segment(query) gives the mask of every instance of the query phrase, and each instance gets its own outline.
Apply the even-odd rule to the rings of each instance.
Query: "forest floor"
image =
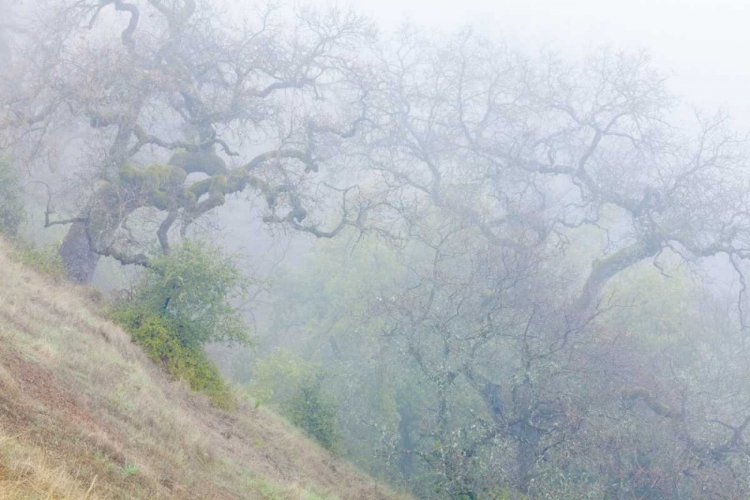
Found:
[[[127,334],[98,313],[103,307],[92,290],[67,283],[57,283],[15,262],[7,245],[0,241],[0,499],[153,499],[382,500],[407,498],[384,487],[312,442],[274,413],[241,400],[236,412],[228,413],[212,407],[206,398],[190,391],[182,382],[172,380],[135,345]]]

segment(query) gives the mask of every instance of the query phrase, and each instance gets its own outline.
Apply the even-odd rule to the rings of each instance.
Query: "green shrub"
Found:
[[[218,248],[205,243],[186,241],[171,253],[154,259],[137,285],[132,300],[117,303],[112,313],[113,319],[125,328],[153,359],[165,366],[169,373],[188,382],[192,389],[209,395],[216,406],[231,410],[235,404],[234,396],[217,367],[208,359],[203,348],[208,341],[226,341],[250,344],[250,338],[247,327],[239,311],[231,304],[231,300],[243,296],[250,283],[232,261]]]
[[[172,376],[186,381],[193,390],[208,395],[217,407],[227,410],[234,410],[235,401],[232,393],[218,369],[208,358],[200,346],[182,344],[180,340],[178,324],[168,317],[132,306],[119,308],[113,314],[113,318],[117,323],[130,332],[135,342],[143,347],[144,351],[155,361],[165,367]]]
[[[57,281],[61,281],[67,277],[67,272],[63,262],[54,245],[49,245],[38,249],[33,243],[16,238],[12,242],[13,253],[16,260],[28,267]]]
[[[300,428],[330,451],[339,451],[341,436],[338,428],[337,409],[335,402],[325,391],[323,387],[324,376],[321,367],[285,349],[277,348],[266,356],[256,361],[252,374],[252,379],[247,385],[250,395],[256,400],[256,404],[269,403],[278,407],[282,414],[286,415],[294,425]]]
[[[298,394],[303,382],[314,377],[319,368],[315,365],[292,352],[282,348],[276,348],[265,356],[256,360],[252,369],[251,380],[245,385],[251,397],[255,399],[257,404],[267,404],[278,405],[282,407]]]
[[[20,180],[16,171],[10,162],[0,157],[0,233],[4,233],[13,236],[17,235],[24,218],[24,207],[21,196],[21,191]]]
[[[138,286],[135,300],[140,308],[168,317],[177,324],[181,342],[186,345],[201,346],[213,341],[226,341],[248,344],[250,340],[248,328],[240,312],[230,302],[244,297],[251,282],[219,248],[206,243],[186,241],[171,253],[153,259]]]
[[[342,438],[338,430],[336,405],[324,392],[322,386],[322,376],[303,382],[298,392],[286,405],[286,412],[292,422],[316,440],[325,448],[333,452],[338,452]]]

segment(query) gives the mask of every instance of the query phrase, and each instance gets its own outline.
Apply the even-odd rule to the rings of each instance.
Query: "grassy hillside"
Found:
[[[205,398],[190,392],[183,384],[169,379],[130,340],[127,334],[97,314],[98,306],[83,289],[66,284],[56,284],[13,261],[7,248],[0,240],[0,498],[7,499],[297,499],[301,500],[346,499],[389,499],[398,497],[351,467],[334,458],[271,413],[242,402],[237,413],[225,413],[210,406]]]

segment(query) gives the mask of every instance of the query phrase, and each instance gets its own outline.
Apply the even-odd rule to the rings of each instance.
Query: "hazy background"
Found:
[[[406,21],[427,29],[456,30],[469,25],[485,36],[507,41],[529,54],[542,50],[553,50],[569,60],[584,58],[601,46],[618,51],[646,50],[654,62],[653,67],[671,78],[667,87],[690,105],[711,115],[721,109],[732,117],[735,128],[740,131],[750,130],[750,58],[746,54],[750,49],[750,3],[728,0],[633,0],[629,1],[599,0],[556,1],[552,0],[468,0],[445,2],[428,2],[424,0],[309,0],[312,5],[350,7],[371,17],[385,34]],[[269,238],[268,230],[253,213],[243,210],[241,201],[235,198],[217,211],[226,246],[243,256],[248,270],[261,271],[278,263],[278,250],[285,252],[284,266],[297,265],[314,238],[307,235],[279,235]],[[715,279],[729,283],[730,294],[737,276],[723,268]],[[245,0],[235,0],[240,10],[249,8]]]
[[[708,110],[719,108],[727,110],[736,118],[738,127],[750,127],[750,63],[747,53],[750,48],[750,3],[730,0],[573,0],[565,1],[543,0],[468,0],[445,2],[429,2],[422,0],[342,0],[336,4],[342,6],[350,5],[374,18],[385,29],[393,28],[406,19],[426,27],[453,29],[460,25],[471,25],[484,34],[503,38],[529,50],[551,48],[570,57],[580,57],[590,53],[592,48],[607,45],[617,50],[647,49],[660,71],[674,76],[669,88],[696,106]],[[312,3],[326,5],[331,3],[318,0]]]

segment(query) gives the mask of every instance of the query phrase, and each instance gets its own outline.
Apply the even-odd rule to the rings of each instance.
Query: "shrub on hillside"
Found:
[[[246,386],[258,404],[267,403],[275,404],[292,423],[303,430],[330,451],[338,451],[342,437],[339,432],[336,403],[323,387],[324,377],[321,367],[285,349],[277,348],[266,356],[256,361],[252,374],[252,381]]]
[[[234,399],[230,389],[217,368],[208,358],[203,349],[206,342],[225,341],[249,344],[250,338],[247,327],[239,311],[231,304],[232,300],[242,296],[249,286],[249,282],[229,257],[225,256],[219,249],[204,243],[186,241],[170,254],[155,258],[144,273],[131,300],[117,304],[113,312],[113,319],[124,327],[154,360],[164,365],[172,376],[186,380],[193,389],[209,395],[215,405],[225,409],[233,409]]]
[[[297,354],[282,348],[277,348],[264,356],[254,360],[250,381],[245,386],[258,405],[267,403],[274,405],[283,406],[295,396],[304,382],[313,378],[320,368]]]
[[[331,398],[326,395],[322,387],[322,377],[319,376],[311,380],[305,381],[300,387],[298,392],[286,405],[286,412],[293,423],[319,442],[322,446],[335,453],[339,450],[342,438],[338,430],[336,405]]]
[[[125,307],[115,312],[114,317],[117,323],[130,332],[135,342],[143,347],[144,351],[155,361],[163,365],[171,375],[188,383],[193,390],[206,394],[217,407],[227,410],[234,410],[235,402],[232,392],[216,366],[208,358],[200,346],[182,344],[177,334],[179,327],[167,317],[135,307]]]
[[[0,233],[4,233],[13,236],[17,235],[24,218],[24,208],[21,196],[21,191],[20,180],[16,171],[10,162],[0,157]]]
[[[247,345],[250,341],[247,326],[240,312],[232,305],[232,301],[242,298],[246,293],[251,282],[237,267],[231,258],[219,248],[203,242],[185,241],[169,255],[162,255],[152,260],[136,289],[135,301],[139,308],[167,317],[177,326],[179,338],[183,344],[201,346],[209,342],[235,342]]]

